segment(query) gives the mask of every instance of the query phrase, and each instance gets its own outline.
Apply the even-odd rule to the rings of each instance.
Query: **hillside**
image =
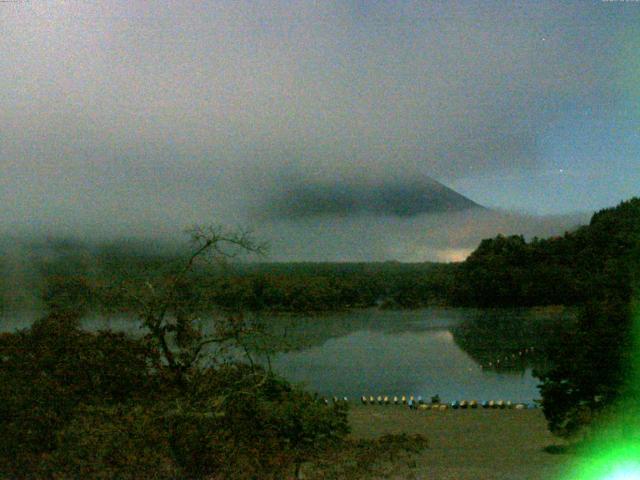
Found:
[[[559,237],[526,241],[523,236],[500,236],[484,240],[460,267],[453,282],[454,288],[449,299],[452,303],[471,306],[524,306],[558,304],[578,304],[604,288],[625,288],[629,283],[627,278],[630,272],[624,266],[624,259],[638,248],[640,236],[640,198],[633,198],[614,207],[602,210],[593,215],[589,224]]]

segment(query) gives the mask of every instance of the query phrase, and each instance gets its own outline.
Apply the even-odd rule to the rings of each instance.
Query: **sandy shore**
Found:
[[[442,412],[424,411],[411,411],[407,407],[393,406],[354,406],[349,413],[353,437],[370,438],[389,433],[420,433],[428,438],[430,447],[418,456],[414,478],[436,480],[552,480],[558,478],[559,474],[572,458],[568,455],[553,455],[542,451],[544,447],[562,443],[548,432],[541,410],[450,410]],[[406,473],[399,473],[397,478],[405,478]]]

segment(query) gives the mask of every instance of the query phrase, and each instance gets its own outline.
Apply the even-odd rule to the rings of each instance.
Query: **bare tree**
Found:
[[[244,348],[242,338],[250,333],[251,329],[242,314],[230,315],[214,323],[213,334],[204,334],[198,323],[199,319],[197,310],[192,303],[181,299],[180,290],[185,284],[197,263],[206,260],[221,264],[225,264],[241,255],[248,254],[263,255],[266,251],[267,245],[256,241],[248,231],[240,230],[233,231],[217,226],[202,227],[197,226],[187,231],[190,236],[193,247],[192,253],[178,270],[154,285],[151,281],[146,281],[146,290],[143,295],[137,297],[142,324],[149,332],[146,338],[157,347],[162,363],[159,367],[169,369],[176,384],[182,387],[186,385],[187,377],[199,363],[208,345],[233,343]],[[249,351],[245,347],[245,352],[249,360],[253,364]]]

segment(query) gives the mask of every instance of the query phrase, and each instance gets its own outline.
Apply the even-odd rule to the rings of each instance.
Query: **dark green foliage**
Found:
[[[579,306],[579,312],[575,322],[553,332],[541,333],[546,364],[538,365],[537,374],[541,380],[542,405],[551,430],[560,435],[569,437],[577,434],[623,396],[628,375],[632,335],[630,301],[640,267],[640,198],[635,198],[594,214],[589,225],[555,238],[526,242],[522,236],[499,237],[485,240],[456,271],[451,298],[452,303],[481,307],[551,305],[558,304]],[[458,340],[473,345],[476,334],[482,335],[481,322],[458,332]]]
[[[481,307],[550,305],[555,304],[579,306],[577,318],[549,332],[540,332],[541,343],[535,352],[543,354],[536,373],[541,380],[542,406],[552,432],[568,438],[577,435],[623,397],[628,388],[632,336],[630,307],[634,285],[637,290],[640,267],[640,198],[634,198],[613,208],[603,210],[593,215],[590,224],[560,237],[526,242],[522,236],[501,237],[485,240],[456,271],[451,298],[452,303]],[[483,357],[481,338],[500,339],[500,322],[477,321],[458,329],[456,337],[477,359]],[[509,359],[520,346],[510,353],[505,346],[504,355]],[[506,336],[512,339],[518,337],[512,332]],[[517,362],[509,367],[518,367]]]
[[[0,475],[12,478],[150,478],[284,478],[299,465],[341,441],[348,431],[345,405],[326,406],[312,395],[294,388],[286,382],[250,365],[224,363],[215,368],[199,368],[190,376],[187,385],[174,385],[174,378],[158,360],[158,354],[147,342],[108,332],[89,333],[79,329],[77,318],[53,314],[35,324],[30,330],[0,336]]]
[[[575,253],[577,281],[587,295],[574,328],[565,335],[551,339],[548,347],[551,367],[538,372],[541,381],[542,405],[551,430],[555,433],[567,437],[574,437],[595,421],[607,410],[627,396],[629,387],[634,388],[633,368],[632,295],[637,286],[637,275],[640,270],[640,199],[635,199],[595,214],[589,226],[578,231],[570,240],[581,248]],[[631,404],[638,404],[636,397]]]
[[[86,277],[78,276],[69,277],[61,276],[48,276],[46,280],[42,298],[44,302],[51,310],[58,311],[65,309],[68,306],[73,306],[75,311],[86,311],[90,308],[95,306],[95,298],[93,286],[87,281]]]
[[[625,361],[631,341],[629,303],[618,298],[591,302],[583,307],[574,330],[550,340],[548,355],[553,365],[550,369],[539,371],[538,375],[542,382],[540,389],[543,409],[551,431],[561,436],[570,437],[574,436],[591,423],[605,408],[610,406],[618,400],[623,389],[626,375]]]
[[[348,432],[346,405],[327,406],[311,394],[292,387],[286,382],[271,375],[255,371],[247,365],[237,364],[203,372],[193,383],[193,389],[186,398],[182,397],[168,413],[165,418],[172,453],[176,463],[188,478],[212,477],[217,478],[282,478],[298,464],[323,452],[328,448],[339,443]],[[255,385],[256,377],[261,380]]]
[[[0,456],[14,476],[38,464],[38,460],[56,449],[56,432],[63,428],[73,417],[81,404],[114,404],[148,396],[150,390],[154,392],[154,380],[148,371],[147,365],[151,354],[142,344],[110,332],[92,334],[79,330],[77,316],[52,314],[34,324],[30,330],[0,336],[0,429]]]
[[[574,264],[571,252],[565,249],[567,239],[572,237],[568,233],[565,237],[546,240],[535,240],[527,244],[522,236],[505,237],[500,235],[493,239],[483,240],[480,245],[459,268],[456,275],[452,297],[452,301],[457,304],[482,307],[501,306],[527,306],[561,304],[574,304],[580,297],[575,278]]]
[[[339,402],[327,406],[309,393],[298,390],[293,390],[281,384],[280,390],[258,406],[263,412],[262,417],[269,429],[273,429],[274,437],[280,440],[281,445],[280,452],[291,452],[294,462],[298,467],[302,462],[317,458],[328,447],[334,447],[340,444],[344,436],[349,433],[347,418],[347,403]],[[326,413],[329,408],[332,414]],[[324,449],[318,448],[320,444]]]
[[[563,236],[543,240],[535,239],[527,243],[522,236],[498,236],[492,239],[483,240],[479,246],[457,270],[450,299],[455,304],[484,307],[499,306],[526,306],[559,304],[568,305],[577,305],[599,296],[603,290],[612,290],[629,293],[630,285],[629,270],[623,260],[637,244],[640,233],[640,198],[634,198],[613,208],[603,210],[594,214],[589,225],[567,233]]]
[[[187,282],[183,286],[185,292],[198,299],[202,311],[216,309],[307,313],[371,307],[384,300],[388,308],[414,308],[446,302],[449,297],[453,270],[452,265],[420,264],[403,264],[396,262],[380,263],[257,263],[237,264],[222,270],[206,263],[195,265]],[[35,252],[33,256],[45,281],[42,296],[46,304],[56,307],[69,305],[77,309],[80,304],[95,310],[118,311],[131,311],[137,308],[136,298],[150,278],[157,280],[170,277],[185,258],[176,254],[148,254],[134,248],[103,246],[90,250],[85,247],[82,251],[82,259],[68,259],[72,253],[66,250],[46,258]],[[90,269],[86,257],[91,258],[93,262]]]
[[[58,433],[56,448],[43,463],[44,476],[57,479],[79,478],[86,479],[151,479],[166,480],[178,478],[181,473],[173,459],[168,436],[165,429],[164,412],[156,406],[120,404],[108,406],[82,406],[71,419]]]

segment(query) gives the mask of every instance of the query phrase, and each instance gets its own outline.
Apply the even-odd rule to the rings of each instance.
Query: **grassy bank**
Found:
[[[353,436],[357,438],[374,438],[387,434],[421,434],[428,438],[429,447],[417,455],[415,464],[412,469],[405,465],[399,466],[396,478],[413,478],[435,480],[516,480],[553,480],[572,457],[565,455],[553,455],[545,452],[544,448],[560,441],[548,432],[545,420],[540,410],[450,410],[442,412],[424,411],[412,411],[405,407],[387,406],[352,406],[349,417]]]

